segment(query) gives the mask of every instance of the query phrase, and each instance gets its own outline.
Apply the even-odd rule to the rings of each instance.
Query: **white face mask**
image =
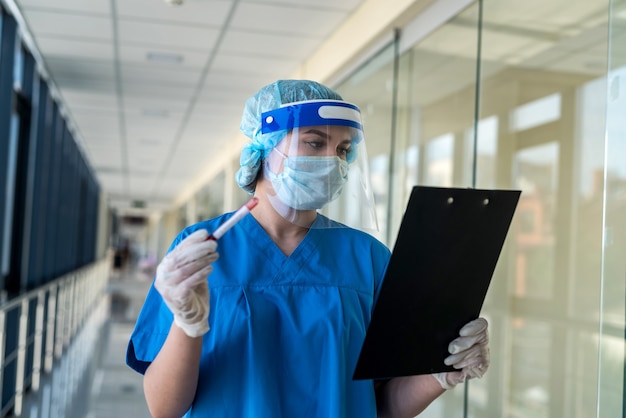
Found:
[[[279,199],[286,205],[297,210],[307,210],[320,209],[328,203],[339,196],[347,180],[348,168],[348,163],[337,156],[320,157],[304,156],[285,157],[282,173],[277,174],[273,173],[266,162],[266,172]]]

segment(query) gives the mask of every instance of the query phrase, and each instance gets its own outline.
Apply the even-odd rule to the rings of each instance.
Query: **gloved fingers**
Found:
[[[212,273],[213,267],[210,263],[192,272],[188,275],[186,279],[181,282],[178,286],[182,292],[187,292],[193,289],[199,285],[207,281],[207,277]]]
[[[194,282],[194,280],[189,280],[190,277],[196,275],[200,272],[204,270],[208,267],[212,266],[212,263],[218,259],[218,253],[212,253],[199,259],[192,261],[187,264],[181,266],[175,271],[172,274],[173,277],[169,280],[174,284],[176,284],[190,281]],[[206,275],[203,277],[206,278]]]
[[[462,370],[467,379],[478,378],[482,378],[485,373],[486,373],[488,366],[482,365],[479,366],[466,369]]]
[[[478,344],[485,343],[488,341],[488,334],[485,332],[477,334],[468,336],[462,336],[458,337],[449,344],[448,349],[449,353],[454,354],[460,353]]]
[[[452,354],[444,359],[444,364],[449,365],[454,365],[458,364],[467,359],[478,357],[484,357],[488,355],[488,347],[485,343],[481,343],[473,346],[468,349],[456,354]],[[456,368],[461,368],[460,366]]]
[[[155,282],[155,287],[162,296],[171,311],[175,313],[186,308],[191,298],[198,294],[204,297],[208,302],[208,283],[207,278],[212,271],[212,266],[210,264],[197,271],[193,274],[184,278],[186,279],[175,283],[175,280],[162,279],[158,276]]]
[[[195,231],[183,239],[180,243],[176,248],[185,248],[195,243],[207,241],[209,234],[205,229],[200,229]],[[214,240],[209,240],[214,242]]]
[[[182,243],[166,256],[170,270],[176,269],[189,263],[215,253],[217,246],[216,240],[206,240],[204,241],[189,243],[183,247]]]
[[[173,266],[170,260],[166,258],[157,268],[157,284],[160,283],[165,286],[172,287],[184,282],[191,276],[204,269],[218,259],[219,253],[213,252],[202,257],[182,265]]]
[[[485,357],[481,355],[477,356],[467,357],[453,363],[449,364],[453,366],[454,368],[459,370],[467,368],[477,367],[484,364],[488,362]]]
[[[488,323],[486,319],[482,317],[479,317],[463,326],[459,332],[459,335],[463,337],[468,336],[481,334],[487,331]]]

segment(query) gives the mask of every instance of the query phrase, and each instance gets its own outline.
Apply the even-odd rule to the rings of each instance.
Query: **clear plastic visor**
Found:
[[[279,214],[291,222],[305,227],[322,228],[348,226],[363,230],[378,231],[378,225],[376,217],[374,200],[369,178],[368,160],[359,112],[357,106],[341,101],[311,101],[290,104],[263,114],[263,133],[285,131],[285,136],[266,157],[263,168],[264,190],[270,203]]]

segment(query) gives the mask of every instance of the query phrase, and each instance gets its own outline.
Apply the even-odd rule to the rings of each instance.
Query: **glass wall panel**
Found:
[[[389,163],[393,138],[392,122],[394,115],[393,103],[394,95],[394,44],[390,44],[373,57],[339,85],[335,87],[344,99],[357,105],[361,109],[370,173],[378,223],[378,231],[367,231],[384,242],[388,243],[387,235],[388,227],[386,223],[390,193],[389,174]],[[351,206],[365,203],[352,201],[345,196],[341,197],[333,204],[341,205],[349,213],[354,210]]]
[[[470,187],[473,183],[473,146],[475,111],[476,70],[478,37],[478,5],[473,5],[437,29],[400,57],[398,98],[396,127],[398,134],[395,151],[394,184],[397,190],[394,206],[401,209],[390,211],[392,230],[397,232],[402,218],[403,211],[413,186],[420,185],[443,187]],[[484,144],[485,151],[493,162],[494,131],[497,121],[488,120],[481,123],[484,135],[493,145]],[[451,409],[443,413],[452,414]]]
[[[478,49],[478,4],[474,4],[420,41],[400,57],[397,120],[398,137],[394,151],[395,158],[394,171],[395,185],[397,192],[396,209],[389,212],[393,229],[396,234],[413,185],[419,185],[442,187],[471,187],[474,183],[474,144],[476,112],[475,107]],[[462,385],[446,393],[432,404],[420,417],[432,418],[463,417],[465,408],[465,393]],[[496,168],[496,141],[499,122],[496,118],[486,118],[477,125],[482,140],[479,144],[480,162],[491,167],[491,174]],[[486,390],[489,376],[473,384],[473,396],[468,400],[483,412],[490,399]],[[477,416],[491,416],[479,412]]]
[[[487,125],[478,125],[476,140],[476,188],[514,188],[522,191],[518,207],[483,309],[483,314],[490,319],[492,364],[486,380],[469,384],[470,415],[524,418],[559,417],[595,417],[597,412],[598,348],[602,259],[602,224],[605,133],[608,1],[558,0],[547,2],[522,2],[511,0],[483,0],[480,82],[478,99],[481,121],[492,121]],[[484,406],[470,402],[485,383],[489,399]]]
[[[604,240],[601,313],[602,317],[600,341],[599,406],[599,417],[626,417],[626,407],[623,400],[626,394],[625,375],[625,324],[626,266],[623,261],[626,250],[626,164],[626,94],[626,0],[613,0],[611,6],[611,20],[609,26],[610,47],[609,58],[606,142],[607,153],[605,175]]]

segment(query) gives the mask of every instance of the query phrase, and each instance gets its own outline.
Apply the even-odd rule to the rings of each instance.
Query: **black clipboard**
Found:
[[[412,190],[382,286],[352,379],[380,379],[421,374],[428,374],[455,370],[450,366],[443,365],[449,343],[456,338],[461,327],[479,316],[489,285],[521,193],[519,190],[489,190],[416,186]]]

